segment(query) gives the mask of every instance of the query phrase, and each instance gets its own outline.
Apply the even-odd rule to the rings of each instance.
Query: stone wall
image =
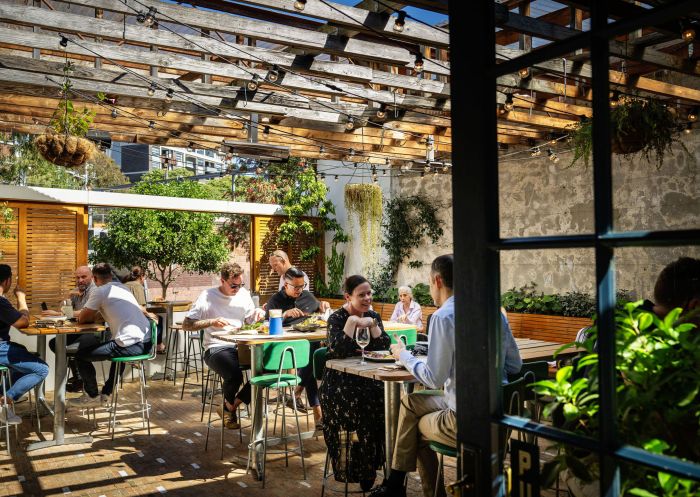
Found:
[[[591,233],[594,225],[592,167],[585,168],[583,164],[570,165],[571,154],[563,142],[556,151],[560,158],[558,163],[550,162],[544,154],[536,159],[522,153],[502,158],[499,169],[501,218],[501,233],[504,237]],[[628,159],[613,155],[615,229],[623,231],[683,229],[700,228],[700,134],[696,131],[681,138],[697,161],[693,163],[678,145],[665,159],[660,169],[638,156]],[[501,289],[519,287],[534,280],[542,291],[562,293],[573,290],[593,292],[595,276],[593,249],[563,250],[512,251],[501,253]],[[635,291],[638,297],[650,297],[656,276],[667,263],[682,255],[700,257],[700,248],[695,247],[651,248],[620,249],[616,250],[617,287]],[[449,177],[442,175],[436,178],[393,178],[391,195],[410,195],[422,193],[447,205],[451,204],[451,183]],[[452,250],[452,223],[451,206],[442,211],[446,226],[444,239],[436,245],[426,243],[416,251],[427,264],[435,256]],[[428,281],[428,268],[412,269],[403,266],[399,273],[399,284],[411,284]]]

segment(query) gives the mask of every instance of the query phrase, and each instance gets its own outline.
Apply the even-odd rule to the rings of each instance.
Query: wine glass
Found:
[[[370,331],[369,327],[356,327],[356,335],[355,339],[357,344],[361,347],[362,351],[362,358],[360,364],[362,365],[366,364],[364,353],[364,349],[370,342]]]

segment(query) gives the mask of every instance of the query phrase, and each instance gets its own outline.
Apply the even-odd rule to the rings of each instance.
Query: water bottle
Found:
[[[64,300],[62,305],[61,310],[64,316],[68,319],[73,319],[74,315],[73,312],[73,308],[72,304],[70,300]]]
[[[279,335],[283,334],[282,317],[282,309],[269,309],[269,335]]]

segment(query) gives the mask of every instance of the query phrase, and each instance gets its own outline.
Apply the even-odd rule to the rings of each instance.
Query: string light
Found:
[[[144,13],[140,11],[137,16],[137,21],[141,24],[145,25],[146,27],[150,27],[154,24],[156,19],[155,17],[157,13],[157,9],[154,7],[149,7],[148,12]]]
[[[689,111],[689,112],[687,117],[689,122],[696,122],[698,119],[698,110],[699,110],[696,106]]]
[[[685,134],[689,134],[691,133],[693,128],[693,124],[691,123],[687,123],[687,124],[683,131],[684,131]]]
[[[267,80],[273,83],[277,82],[279,78],[279,69],[277,65],[273,65],[273,68],[268,72],[267,76]]]
[[[156,125],[155,121],[151,120],[152,121],[149,121],[148,127],[151,129],[155,129]]]
[[[395,32],[400,33],[404,31],[405,25],[406,12],[402,11],[398,11],[397,16],[394,23],[393,29]]]
[[[111,112],[111,116],[113,119],[118,117],[118,112],[116,108],[113,108]]]
[[[530,75],[530,71],[528,67],[524,67],[526,68],[521,68],[518,72],[520,78],[524,79],[529,77]]]
[[[149,89],[147,90],[147,94],[150,96],[154,96],[157,88],[157,84],[154,82],[153,81],[150,85]]]
[[[171,103],[173,99],[174,94],[174,90],[171,88],[172,89],[168,89],[166,93],[165,99],[164,99],[166,103]]]
[[[549,143],[552,145],[556,145],[558,141],[558,137],[553,133],[550,133],[549,138]]]
[[[424,61],[422,56],[420,53],[416,53],[415,57],[414,66],[414,70],[417,74],[418,73],[422,72],[424,67]]]
[[[430,164],[426,164],[424,167],[424,171],[427,173],[431,171],[431,167]]]
[[[258,89],[259,83],[259,78],[257,74],[254,74],[252,80],[248,81],[247,85],[246,85],[248,90],[251,91],[255,91]]]
[[[325,146],[323,145],[322,144],[319,148],[319,154],[325,154]]]
[[[335,175],[334,179],[335,180],[333,181],[337,183],[339,179],[338,175]]]
[[[513,97],[512,93],[507,93],[506,98],[504,105],[504,109],[509,112],[513,110],[514,106]]]
[[[696,32],[693,26],[689,23],[686,22],[681,24],[682,28],[681,35],[683,41],[688,42],[693,42],[696,36]]]
[[[442,168],[443,172],[447,173],[449,170],[449,164],[447,163],[445,163]]]
[[[304,10],[307,3],[307,0],[296,0],[294,3],[294,8],[299,11],[303,11]]]
[[[353,117],[352,116],[348,116],[347,123],[346,121],[345,126],[346,130],[350,131],[354,129],[355,127],[355,121]]]
[[[266,125],[263,130],[263,134],[269,135],[270,131],[270,126]]]
[[[612,108],[616,108],[620,102],[620,92],[616,90],[614,90],[610,101],[610,105]]]
[[[531,157],[537,157],[541,155],[542,153],[540,147],[536,147],[531,153]]]
[[[376,112],[376,117],[379,119],[385,119],[387,116],[386,106],[385,104],[381,104],[379,109]]]
[[[64,48],[67,48],[69,39],[64,36],[62,34],[59,43],[59,45]]]
[[[559,159],[556,153],[555,153],[550,149],[547,150],[547,155],[549,160],[555,163],[559,161]]]

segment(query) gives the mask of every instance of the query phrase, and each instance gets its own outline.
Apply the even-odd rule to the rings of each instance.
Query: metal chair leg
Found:
[[[9,422],[5,421],[6,450],[9,457],[11,455],[11,446],[9,426]],[[2,376],[2,386],[3,396],[6,405],[0,406],[0,409],[5,409],[7,404],[6,383],[6,375],[7,371],[3,371],[0,373]]]
[[[112,421],[111,420],[112,435],[111,437],[114,441],[116,426],[116,417],[118,405],[118,394],[119,390],[118,387],[120,376],[121,368],[114,362],[115,370],[115,376],[113,381],[112,400],[112,411],[111,415]]]
[[[300,426],[299,421],[298,412],[296,408],[296,404],[295,397],[293,397],[294,414],[295,414],[297,430],[298,446],[299,453],[301,458],[304,480],[308,479],[306,474],[304,457],[303,452],[303,446],[302,442]],[[293,390],[292,393],[293,395]]]
[[[437,474],[437,478],[435,484],[434,497],[438,497],[439,493],[439,488],[442,483],[443,479],[444,463],[444,458],[443,454],[440,454]]]

